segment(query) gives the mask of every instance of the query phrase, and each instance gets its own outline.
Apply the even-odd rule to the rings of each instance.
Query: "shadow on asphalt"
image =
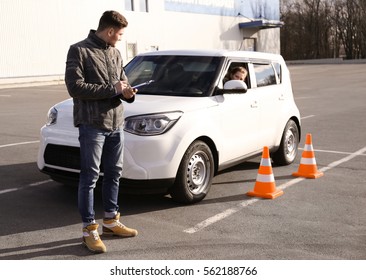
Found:
[[[45,243],[35,245],[21,246],[14,247],[12,248],[0,249],[0,255],[6,254],[6,256],[0,256],[0,260],[23,260],[37,258],[47,259],[47,257],[67,255],[80,257],[88,256],[92,254],[87,250],[81,246],[81,238],[76,238],[72,239]],[[30,250],[38,250],[34,252],[26,252]]]
[[[80,218],[77,206],[77,187],[66,186],[51,180],[39,171],[35,163],[27,163],[5,166],[0,166],[0,209],[3,226],[0,227],[0,236],[4,236],[14,234],[45,229],[51,229],[80,223]],[[120,194],[119,201],[121,216],[128,216],[142,213],[151,212],[180,207],[194,207],[195,204],[191,205],[186,205],[180,204],[172,200],[169,196],[159,195],[142,195]],[[259,163],[254,161],[240,164],[236,166],[219,173],[229,175],[222,181],[213,183],[213,187],[238,183],[250,183],[254,185],[255,178],[230,181],[230,172],[250,170],[258,169]],[[244,195],[229,195],[218,198],[206,198],[198,204],[211,204],[223,202],[237,201],[247,199]],[[103,219],[102,193],[99,185],[95,191],[95,204],[96,220]],[[46,182],[36,186],[31,185],[36,182]],[[12,190],[14,191],[4,192],[6,190]],[[276,179],[282,179],[277,176]]]

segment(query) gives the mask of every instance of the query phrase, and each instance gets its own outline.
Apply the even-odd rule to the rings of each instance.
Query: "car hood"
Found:
[[[72,113],[73,109],[73,101],[72,97],[61,102],[54,105],[54,106],[58,111],[67,112],[67,113],[70,112]]]
[[[136,115],[145,114],[158,113],[162,112],[179,111],[186,112],[214,106],[217,106],[217,102],[215,97],[185,97],[169,96],[147,95],[139,94],[137,93],[134,103],[124,103],[125,113],[125,117]]]
[[[179,111],[186,112],[193,111],[219,105],[215,97],[180,97],[172,96],[150,95],[137,94],[134,103],[123,103],[125,109],[124,113],[125,117],[144,114],[160,113],[162,112]],[[59,103],[54,106],[61,114],[63,118],[72,120],[73,116],[73,102],[72,98],[71,98]]]

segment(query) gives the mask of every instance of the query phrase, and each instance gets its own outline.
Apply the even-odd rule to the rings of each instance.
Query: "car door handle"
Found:
[[[250,106],[252,107],[250,108],[257,108],[258,106],[258,102],[257,101],[253,101]]]

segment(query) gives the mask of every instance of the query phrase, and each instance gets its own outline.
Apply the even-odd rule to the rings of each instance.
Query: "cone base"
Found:
[[[277,190],[272,193],[261,193],[253,191],[247,192],[246,195],[254,197],[259,197],[269,199],[273,199],[278,197],[284,194],[282,190]]]
[[[310,179],[315,179],[323,176],[324,174],[323,172],[317,171],[319,172],[307,174],[299,172],[296,172],[292,173],[292,176],[297,177],[302,177]]]

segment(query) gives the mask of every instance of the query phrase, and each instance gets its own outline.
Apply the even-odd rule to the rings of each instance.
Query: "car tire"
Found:
[[[282,136],[280,146],[277,151],[273,153],[272,158],[275,164],[283,166],[284,165],[288,165],[292,163],[295,159],[297,155],[298,151],[299,142],[300,138],[299,129],[297,125],[293,120],[289,120],[286,125]]]
[[[185,153],[180,164],[174,186],[170,189],[170,194],[173,200],[186,204],[190,204],[201,201],[207,194],[210,188],[214,174],[214,159],[211,151],[208,145],[202,141],[194,141],[189,147]]]

